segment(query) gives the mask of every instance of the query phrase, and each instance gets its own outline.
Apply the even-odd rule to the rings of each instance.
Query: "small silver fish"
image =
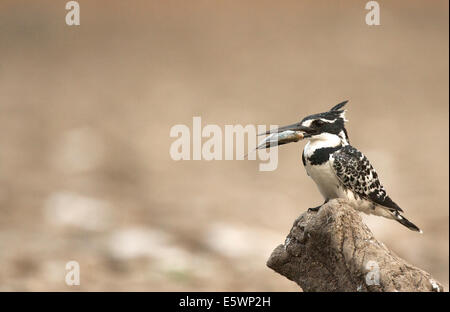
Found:
[[[273,133],[268,136],[262,140],[256,148],[257,149],[269,148],[272,147],[298,141],[303,139],[304,137],[303,133],[301,132],[291,130],[287,130],[282,132],[277,133]]]

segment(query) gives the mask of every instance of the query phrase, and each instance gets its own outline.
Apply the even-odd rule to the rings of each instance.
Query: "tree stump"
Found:
[[[356,291],[366,292],[425,291],[439,292],[444,291],[442,284],[433,279],[430,274],[409,264],[391,251],[382,243],[375,239],[372,233],[362,220],[358,213],[344,199],[335,199],[322,206],[318,212],[305,212],[295,221],[292,228],[283,245],[279,245],[272,253],[267,263],[269,267],[278,273],[295,282],[305,291],[337,291],[341,292]],[[411,235],[421,235],[412,232]]]

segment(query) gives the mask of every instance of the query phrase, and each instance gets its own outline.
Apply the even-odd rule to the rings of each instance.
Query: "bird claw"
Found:
[[[325,204],[328,203],[329,199],[326,199],[324,203],[323,204],[313,208],[308,208],[308,212],[318,212],[321,207]]]

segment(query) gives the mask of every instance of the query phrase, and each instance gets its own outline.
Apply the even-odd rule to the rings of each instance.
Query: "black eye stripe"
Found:
[[[321,126],[325,124],[325,122],[319,119],[317,120],[315,120],[312,122],[313,126]]]

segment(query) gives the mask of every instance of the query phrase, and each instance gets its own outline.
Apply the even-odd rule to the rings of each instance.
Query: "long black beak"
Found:
[[[305,137],[314,130],[308,127],[302,126],[300,122],[297,123],[285,126],[280,127],[276,129],[270,130],[263,133],[258,134],[258,136],[262,135],[266,135],[274,133],[278,133],[289,130],[294,131],[298,131],[305,132]]]

